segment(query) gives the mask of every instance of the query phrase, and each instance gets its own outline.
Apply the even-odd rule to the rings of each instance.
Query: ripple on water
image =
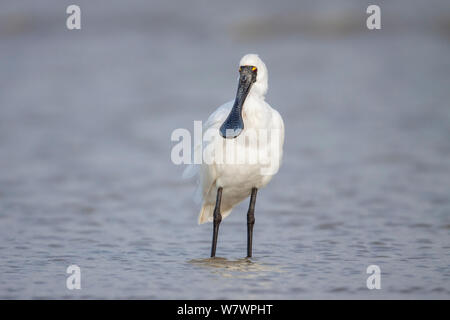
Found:
[[[170,162],[170,134],[175,127],[190,127],[191,120],[209,115],[212,106],[194,101],[206,78],[189,76],[190,81],[172,81],[170,92],[153,81],[166,74],[167,64],[180,63],[179,55],[165,55],[163,63],[153,63],[144,52],[182,51],[187,58],[179,74],[187,77],[192,66],[227,61],[236,54],[236,47],[219,45],[227,32],[213,7],[186,12],[189,18],[170,21],[172,28],[148,28],[147,24],[135,25],[139,30],[125,30],[122,23],[110,26],[127,39],[125,43],[109,37],[85,37],[76,44],[83,49],[84,67],[76,77],[67,77],[54,60],[62,55],[69,66],[79,64],[80,58],[64,36],[53,35],[50,42],[61,49],[56,54],[41,44],[40,33],[27,32],[27,37],[2,37],[4,54],[13,55],[22,46],[20,59],[10,59],[7,72],[0,72],[2,88],[0,115],[0,144],[7,157],[0,157],[0,297],[33,298],[192,298],[333,298],[354,297],[412,298],[449,297],[450,220],[448,123],[450,90],[415,78],[416,73],[437,83],[448,83],[449,75],[441,70],[450,53],[450,46],[443,46],[439,31],[415,32],[429,22],[417,13],[403,23],[415,23],[404,38],[381,35],[374,40],[347,33],[344,43],[336,32],[332,41],[293,41],[291,30],[302,33],[301,28],[277,28],[278,37],[259,39],[271,66],[286,82],[273,81],[272,100],[286,121],[286,138],[282,168],[258,199],[254,240],[255,258],[237,259],[246,241],[245,215],[248,203],[243,203],[223,224],[221,255],[234,258],[194,259],[209,250],[211,227],[196,227],[197,206],[191,202],[192,184],[181,182],[182,168]],[[58,99],[43,98],[81,84],[88,89],[102,85],[98,94],[73,95],[61,110]],[[66,268],[71,263],[82,267],[83,291],[70,294],[65,288]],[[382,271],[382,290],[368,292],[366,267],[377,263]],[[52,6],[35,13],[40,26],[48,15],[61,15]],[[213,85],[207,101],[220,101],[227,90]],[[228,68],[215,68],[213,76],[226,82],[231,72]],[[440,15],[449,0],[437,0],[429,9]],[[257,14],[272,19],[272,6],[259,6]],[[368,63],[373,66],[370,91],[366,77],[362,67]],[[303,57],[287,68],[281,57],[290,58],[301,52]],[[131,6],[123,1],[131,18],[146,5]],[[311,7],[318,25],[330,18]],[[388,49],[393,45],[408,49],[407,57]],[[157,39],[168,35],[181,40],[163,44]],[[162,2],[152,9],[163,12],[172,9]],[[208,25],[204,37],[198,38],[198,25]],[[401,84],[397,93],[392,95],[391,83]],[[122,5],[112,8],[114,15],[121,15]],[[204,48],[215,53],[197,57]],[[425,52],[434,58],[421,64]],[[148,80],[156,85],[152,90],[146,90]],[[37,84],[32,78],[47,73]],[[173,27],[184,30],[180,36],[173,32]],[[105,62],[96,64],[100,52]],[[104,68],[114,64],[113,73]],[[433,97],[432,106],[424,102]]]
[[[211,271],[224,277],[239,278],[252,278],[261,276],[268,272],[283,272],[281,267],[273,265],[266,264],[251,260],[250,258],[243,258],[235,260],[231,260],[224,258],[218,257],[213,258],[197,259],[193,259],[186,261],[190,264],[211,270]]]

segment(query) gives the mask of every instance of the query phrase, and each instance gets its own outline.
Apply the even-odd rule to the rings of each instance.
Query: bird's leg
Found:
[[[255,221],[254,212],[257,192],[258,188],[252,188],[251,196],[250,201],[249,207],[247,215],[247,257],[251,257],[252,255],[252,246],[253,228]]]
[[[213,215],[213,235],[211,253],[211,257],[215,257],[217,242],[219,227],[222,218],[221,214],[220,209],[222,194],[222,187],[218,187],[217,194],[216,203]]]

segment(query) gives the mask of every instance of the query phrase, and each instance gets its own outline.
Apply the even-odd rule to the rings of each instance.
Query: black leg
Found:
[[[221,214],[220,209],[222,194],[222,187],[218,187],[217,194],[216,203],[213,215],[213,235],[211,253],[211,257],[215,257],[217,242],[219,227],[222,218]]]
[[[251,196],[250,201],[249,207],[247,215],[247,257],[251,257],[252,255],[252,246],[253,228],[255,221],[254,212],[257,192],[258,188],[252,188]]]

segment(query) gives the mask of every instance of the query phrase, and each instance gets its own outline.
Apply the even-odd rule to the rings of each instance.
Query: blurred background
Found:
[[[183,298],[196,299],[395,298],[450,298],[450,2],[445,0],[421,1],[252,1],[64,1],[2,1],[0,17],[0,298]],[[269,69],[268,101],[285,118],[286,134],[284,162],[280,172],[260,194],[257,202],[253,260],[246,261],[246,201],[222,223],[216,261],[208,261],[212,225],[196,226],[199,207],[191,201],[195,183],[181,181],[182,167],[171,164],[171,132],[178,127],[193,130],[193,120],[205,120],[219,105],[235,98],[238,62],[245,53],[258,53]],[[81,31],[66,29],[66,7],[72,3],[81,6]],[[370,3],[381,6],[381,30],[366,29],[366,9]],[[73,264],[81,266],[81,290],[66,290],[66,268]],[[366,289],[366,267],[374,263],[381,268],[381,290]]]

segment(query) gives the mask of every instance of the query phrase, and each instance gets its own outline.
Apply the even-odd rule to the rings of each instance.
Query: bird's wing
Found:
[[[195,194],[194,198],[196,202],[200,202],[203,196],[208,193],[216,178],[215,175],[215,169],[213,166],[194,164],[189,164],[185,169],[183,173],[183,179],[188,179],[197,176],[198,180],[198,185]],[[233,105],[233,100],[221,106],[210,115],[208,119],[203,125],[203,135],[208,129],[217,128],[224,122],[230,111]],[[202,141],[197,141],[194,147],[194,152],[202,152],[202,145],[204,150],[208,142],[203,142],[203,138]]]
[[[284,139],[285,133],[284,122],[281,116],[278,111],[272,108],[273,112],[272,113],[272,124],[273,128],[280,130],[280,141],[279,145],[280,149],[279,151],[281,156],[283,153],[283,149]]]
[[[278,161],[279,161],[277,169],[274,173],[275,173],[279,170],[278,169],[281,164],[283,156],[283,149],[285,133],[284,121],[279,113],[276,109],[271,108],[271,123],[270,125],[271,129],[274,129],[278,131],[278,136],[275,138],[279,140],[275,143],[270,142],[270,152],[272,156],[278,155]]]
[[[221,106],[217,109],[210,115],[203,128],[205,130],[212,127],[216,124],[220,122],[221,123],[224,121],[230,112],[233,105],[234,101],[229,101]]]

